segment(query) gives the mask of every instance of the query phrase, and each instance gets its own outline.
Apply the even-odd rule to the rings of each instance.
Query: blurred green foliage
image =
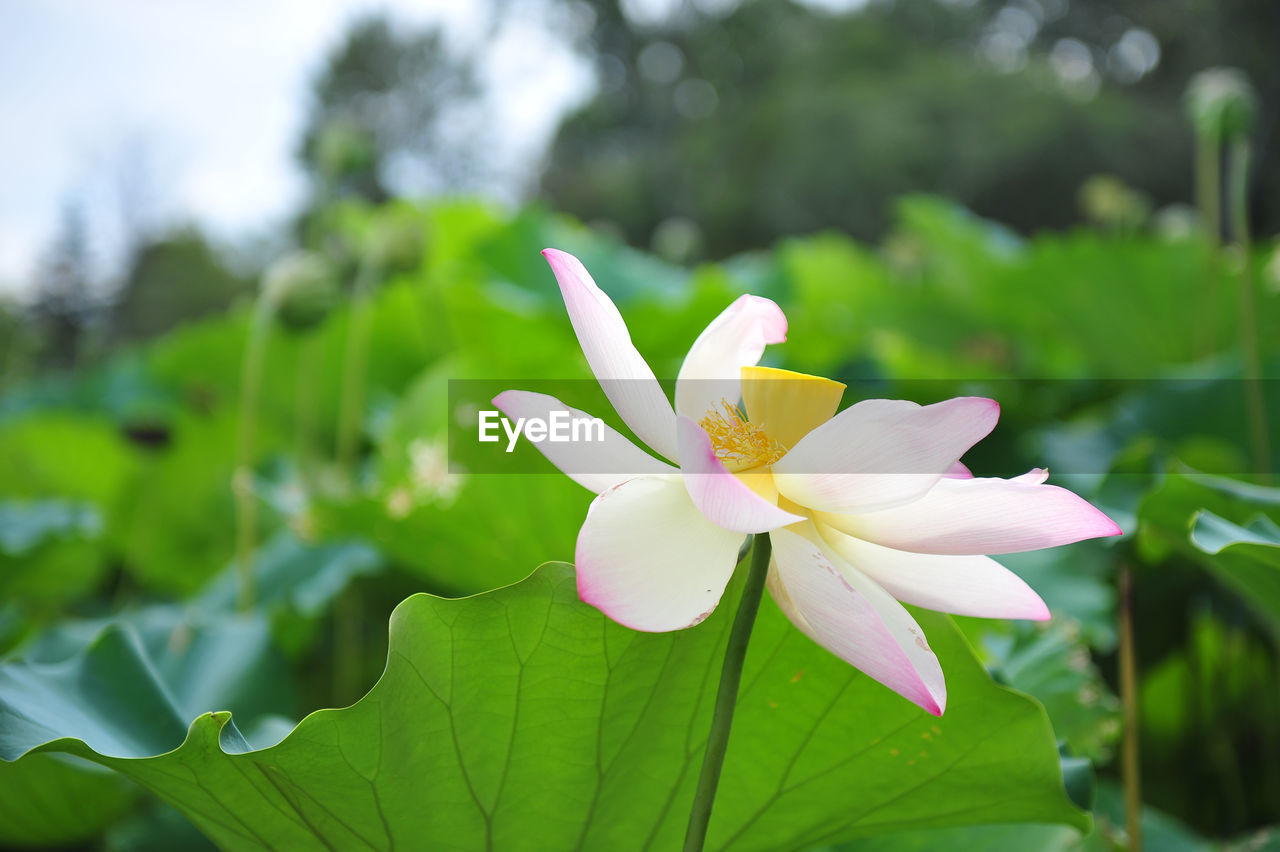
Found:
[[[127,625],[173,705],[157,754],[179,743],[196,711],[232,708],[238,729],[252,744],[275,744],[307,711],[351,702],[373,683],[386,657],[386,618],[397,601],[416,590],[466,596],[517,582],[541,561],[568,560],[590,494],[545,465],[546,475],[497,476],[449,470],[448,380],[591,379],[551,275],[536,252],[551,244],[578,253],[626,317],[637,345],[661,377],[674,375],[691,340],[735,295],[750,291],[776,299],[789,316],[788,343],[770,348],[767,362],[849,381],[848,397],[988,393],[1003,403],[1001,427],[966,460],[978,474],[1010,474],[1049,461],[1058,480],[1086,494],[1123,523],[1126,537],[1005,559],[1045,596],[1057,619],[1047,628],[963,620],[963,629],[996,679],[1039,699],[1067,753],[1092,759],[1105,787],[1116,775],[1115,578],[1119,564],[1135,565],[1147,801],[1202,835],[1225,838],[1280,821],[1275,794],[1277,615],[1274,605],[1276,492],[1256,484],[1244,431],[1219,415],[1241,391],[1236,304],[1240,267],[1193,235],[1171,241],[1122,230],[1078,231],[1025,239],[936,197],[903,198],[891,234],[877,247],[828,232],[690,270],[641,253],[536,206],[509,215],[469,201],[395,207],[397,228],[410,228],[421,251],[378,275],[371,292],[366,404],[360,413],[358,464],[350,476],[333,463],[350,309],[342,300],[309,329],[269,326],[249,492],[258,507],[257,608],[234,614],[232,487],[249,306],[198,321],[62,377],[35,376],[0,395],[0,646],[13,666],[75,659],[108,623]],[[113,776],[74,777],[28,759],[0,766],[0,785],[100,786],[102,811],[86,811],[51,843],[95,834],[133,804],[118,797]],[[317,221],[316,245],[348,281],[386,209],[350,203]],[[128,837],[167,836],[170,818],[142,809],[117,831]],[[1260,289],[1258,324],[1278,328],[1280,302]],[[1188,396],[1169,395],[1163,379],[1192,379]],[[1088,848],[1113,848],[1111,830],[1091,835]],[[1276,365],[1276,338],[1264,334],[1264,364]],[[1220,474],[1190,479],[1185,462]]]
[[[842,14],[817,5],[768,0],[673,4],[667,16],[640,16],[632,5],[618,0],[587,0],[589,26],[580,27],[582,48],[595,64],[600,86],[591,100],[561,124],[541,186],[556,208],[617,228],[629,242],[675,259],[723,256],[822,228],[836,228],[864,239],[879,239],[893,224],[892,202],[903,192],[939,193],[1024,232],[1071,226],[1092,203],[1077,193],[1094,174],[1114,174],[1159,207],[1188,199],[1194,135],[1184,119],[1183,91],[1192,75],[1210,65],[1235,65],[1259,84],[1261,160],[1250,176],[1254,216],[1263,231],[1280,226],[1280,161],[1270,152],[1280,94],[1274,65],[1280,10],[1268,0],[1220,4],[1189,0],[984,0],[962,3],[915,0],[872,1]]]
[[[856,841],[848,849],[1122,849],[1127,843],[1118,774],[1117,571],[1132,570],[1147,848],[1188,849],[1276,844],[1280,807],[1280,501],[1241,414],[1251,368],[1240,318],[1256,325],[1271,459],[1280,456],[1278,246],[1219,249],[1223,205],[1202,198],[1203,223],[1186,206],[1193,137],[1185,106],[1202,134],[1252,131],[1259,157],[1246,177],[1259,234],[1279,225],[1280,164],[1273,155],[1280,77],[1273,73],[1280,9],[1272,0],[876,1],[849,15],[787,2],[685,3],[658,21],[617,0],[559,3],[564,31],[594,64],[599,90],[560,127],[540,182],[545,199],[593,228],[534,205],[508,213],[480,203],[393,201],[406,173],[430,194],[471,186],[487,175],[485,122],[473,121],[484,74],[436,30],[398,29],[378,16],[357,19],[318,72],[298,151],[311,191],[294,231],[313,265],[274,292],[248,466],[237,471],[254,260],[232,259],[194,230],[138,234],[112,287],[96,279],[82,211],[70,204],[38,275],[32,304],[0,308],[0,673],[26,680],[0,700],[80,672],[47,729],[141,759],[121,768],[164,794],[157,768],[200,713],[233,710],[202,758],[190,742],[172,760],[215,774],[227,768],[223,746],[314,756],[288,732],[312,709],[355,703],[386,662],[389,612],[409,593],[472,596],[520,582],[540,562],[569,559],[590,494],[554,472],[504,477],[450,468],[449,380],[591,379],[539,249],[551,244],[577,254],[623,311],[636,343],[660,376],[675,376],[689,342],[738,293],[773,297],[789,316],[789,342],[769,349],[767,363],[847,381],[846,404],[862,396],[994,395],[1003,404],[1001,427],[965,460],[979,474],[1009,475],[1043,464],[1122,523],[1125,538],[1000,558],[1042,594],[1056,616],[1049,626],[956,620],[993,680],[1033,697],[1049,714],[1068,791],[1094,812],[1093,831],[1034,824],[927,829]],[[204,841],[185,820],[115,773],[44,753],[0,764],[0,846],[186,849]],[[1024,724],[1002,754],[1024,750],[1044,781],[1051,739],[1032,703],[1000,693]],[[255,607],[236,612],[236,497],[251,504]],[[554,566],[512,589],[456,604],[414,599],[425,616],[484,613],[498,599],[535,598]],[[827,792],[842,829],[791,833],[771,815],[774,846],[848,836],[859,818]],[[990,692],[961,637],[942,619],[932,626],[974,690]],[[338,736],[367,724],[381,693],[331,718]],[[335,459],[348,400],[356,398],[354,465]],[[345,387],[354,336],[368,332],[360,395]],[[852,777],[859,803],[884,791],[873,767]],[[1056,791],[1038,799],[1039,818],[1072,820]],[[864,697],[882,722],[900,708],[875,691]],[[1244,69],[1201,76],[1183,100],[1192,73],[1223,63]],[[958,728],[980,737],[988,720],[964,717]],[[515,4],[495,0],[490,33]],[[1256,85],[1256,101],[1214,99]],[[753,766],[742,790],[770,780]],[[393,692],[406,682],[390,673],[378,689]]]

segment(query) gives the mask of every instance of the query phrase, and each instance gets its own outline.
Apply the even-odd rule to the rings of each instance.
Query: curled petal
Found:
[[[654,632],[671,631],[696,625],[715,609],[732,574],[744,536],[713,524],[695,507],[678,476],[634,478],[597,496],[578,535],[575,558],[580,599],[595,606],[614,620],[633,629]]]
[[[984,478],[941,480],[922,498],[899,507],[858,515],[822,514],[818,519],[849,535],[899,550],[939,554],[1003,554],[1051,547],[1090,538],[1119,535],[1122,531],[1117,524],[1082,498],[1062,488],[1042,483],[1044,471],[1034,471],[1014,479]]]
[[[1043,601],[1020,577],[987,556],[975,555],[956,556],[914,553],[892,549],[851,537],[824,526],[822,532],[826,544],[849,564],[869,576],[898,600],[933,610],[976,617],[1045,620],[1050,618],[1049,610]]]
[[[743,401],[749,420],[764,430],[772,440],[784,447],[793,447],[812,430],[830,420],[836,413],[846,385],[829,379],[776,368],[747,366],[741,370],[741,386]]]
[[[761,533],[806,519],[786,511],[768,501],[741,479],[728,471],[716,454],[710,438],[702,428],[687,417],[678,418],[679,454],[684,481],[691,500],[707,518],[719,526],[742,533]]]
[[[543,441],[533,444],[553,465],[576,482],[598,494],[635,476],[671,474],[676,472],[675,468],[651,456],[606,424],[602,424],[603,440],[580,440],[564,442]],[[548,395],[530,392],[512,390],[503,392],[493,399],[494,405],[512,420],[540,418],[549,422],[556,412],[564,412],[573,420],[592,420],[591,416]]]
[[[677,413],[697,420],[725,399],[735,404],[741,395],[740,382],[741,368],[758,363],[766,345],[785,342],[788,323],[781,309],[770,299],[743,294],[709,324],[694,342],[685,359],[678,375],[675,394]]]
[[[1010,481],[1037,485],[1047,482],[1049,471],[1044,468],[1035,468],[1027,473],[1011,478]],[[972,478],[972,474],[968,477],[961,478]]]
[[[626,325],[615,305],[597,285],[577,258],[565,252],[550,248],[542,251],[556,277],[572,324],[589,366],[615,409],[630,429],[651,448],[669,459],[676,459],[676,441],[674,411],[649,366],[633,345]]]
[[[769,534],[775,550],[769,585],[775,599],[799,629],[833,653],[935,716],[943,714],[946,698],[945,683],[940,664],[927,643],[922,630],[906,610],[875,582],[842,560],[825,545],[810,524],[806,535],[782,529]]]
[[[958,461],[961,456],[995,427],[1000,408],[993,400],[975,397],[961,397],[922,407],[902,400],[867,400],[855,404],[808,434],[773,466],[779,493],[796,503],[823,511],[845,513],[868,512],[906,503],[928,492]]]

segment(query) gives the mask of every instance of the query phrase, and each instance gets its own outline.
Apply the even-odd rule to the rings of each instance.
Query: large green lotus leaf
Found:
[[[47,499],[43,500],[0,500],[0,598],[12,601],[29,617],[44,613],[56,613],[61,605],[86,595],[99,579],[107,561],[96,541],[102,529],[102,516],[95,505],[82,501]]]
[[[301,541],[290,531],[285,529],[278,532],[257,551],[254,560],[254,596],[256,609],[273,614],[284,611],[317,620],[354,578],[379,573],[383,559],[375,548],[361,540],[341,540],[310,544]],[[233,561],[190,602],[193,607],[211,613],[229,613],[235,610],[239,586],[237,567]]]
[[[687,271],[614,240],[605,239],[573,221],[536,207],[530,207],[520,212],[476,248],[478,257],[483,258],[495,274],[536,295],[547,303],[559,305],[560,296],[554,277],[539,254],[544,248],[553,247],[568,251],[577,256],[616,303],[625,307],[633,301],[679,299],[687,275]]]
[[[1110,575],[1113,571],[1111,546],[1104,541],[1084,541],[1069,547],[1002,555],[996,560],[1015,572],[1040,594],[1055,615],[1061,615],[1078,624],[1087,643],[1106,650],[1114,646],[1115,593],[1110,584]]]
[[[92,504],[61,500],[26,501],[0,501],[0,557],[24,557],[47,542],[75,538],[92,538],[100,532],[101,520],[96,508]]]
[[[1258,515],[1242,527],[1207,510],[1203,510],[1194,517],[1190,535],[1193,547],[1214,558],[1207,563],[1223,581],[1239,591],[1248,603],[1280,628],[1280,525],[1266,515]]]
[[[1095,834],[1084,836],[1074,829],[1058,825],[1024,823],[1018,824],[955,827],[951,828],[915,830],[860,839],[836,847],[829,852],[952,852],[956,850],[980,850],[984,852],[1076,852],[1111,851],[1113,847]]]
[[[61,622],[18,650],[15,656],[38,665],[56,665],[81,654],[84,649],[97,645],[103,631],[126,631],[130,642],[136,642],[148,667],[163,686],[162,691],[173,704],[178,717],[185,721],[214,708],[235,710],[239,724],[257,724],[263,717],[296,713],[294,687],[284,659],[274,645],[267,617],[261,610],[245,613],[204,611],[197,606],[154,604],[112,618]]]
[[[31,848],[45,846],[64,846],[92,839],[135,805],[138,792],[137,786],[108,769],[66,755],[50,754],[34,754],[16,763],[0,762],[0,847]]]
[[[234,708],[239,722],[252,724],[252,743],[277,742],[284,732],[276,733],[278,714],[293,713],[295,698],[289,673],[272,642],[268,624],[262,613],[241,614],[204,612],[196,608],[157,604],[127,613],[109,621],[95,619],[61,623],[21,649],[22,658],[42,665],[46,671],[59,668],[47,664],[70,659],[87,646],[122,648],[128,662],[142,661],[160,686],[139,695],[159,696],[153,718],[176,718],[180,734],[187,720],[212,707]],[[62,754],[35,754],[16,763],[0,763],[0,846],[63,845],[95,837],[137,803],[137,786],[108,769]],[[29,705],[29,717],[43,722],[47,714],[62,714],[66,708],[38,703]],[[0,691],[9,694],[9,668],[0,675]],[[110,659],[104,667],[109,675],[121,671]],[[95,690],[86,679],[80,686],[87,691]],[[96,677],[98,672],[79,671],[81,676]],[[106,625],[111,639],[100,638]],[[166,699],[174,709],[164,709]],[[133,697],[122,693],[124,702]]]
[[[1280,490],[1223,477],[1198,474],[1172,474],[1144,500],[1140,510],[1140,543],[1150,561],[1162,560],[1170,550],[1180,552],[1202,564],[1274,627],[1280,626],[1280,528],[1275,520],[1280,517]]]
[[[102,417],[75,416],[62,412],[31,412],[0,425],[0,489],[6,496],[83,499],[103,507],[111,505],[130,480],[136,460],[114,426]]]
[[[1006,622],[966,618],[958,619],[962,630],[991,656],[988,666],[1000,682],[1034,697],[1044,705],[1058,736],[1066,742],[1072,751],[1098,762],[1106,762],[1120,730],[1119,702],[1092,661],[1078,624],[1069,618],[1056,617],[1050,622],[1037,624],[1029,622]]]
[[[389,666],[370,694],[350,708],[315,712],[275,746],[252,752],[225,712],[204,713],[186,731],[143,659],[141,647],[110,630],[83,656],[54,669],[23,663],[0,667],[0,757],[11,761],[32,750],[70,752],[114,768],[173,803],[223,848],[373,848],[668,849],[679,845],[694,786],[737,587],[701,627],[672,634],[627,631],[578,601],[571,567],[551,563],[517,585],[458,601],[416,594],[391,616]],[[1066,800],[1049,723],[1037,703],[991,682],[948,617],[924,612],[919,617],[948,674],[949,707],[937,720],[817,647],[792,628],[773,604],[764,605],[748,656],[738,713],[709,839],[710,849],[791,849],[897,829],[1001,821],[1057,822],[1085,828],[1089,819]]]
[[[145,587],[165,594],[190,595],[221,569],[232,556],[229,531],[234,529],[234,500],[229,484],[234,466],[236,420],[227,412],[212,416],[179,415],[170,425],[168,445],[139,459],[136,477],[112,508],[112,527],[108,530],[114,546],[122,553],[129,573]]]
[[[1123,790],[1108,781],[1099,785],[1093,830],[1085,835],[1061,826],[1037,824],[1011,824],[916,830],[857,840],[837,847],[829,852],[952,852],[959,849],[992,852],[1115,852],[1131,847],[1125,836],[1125,803]],[[1150,806],[1144,806],[1141,819],[1144,847],[1161,852],[1209,852],[1222,847],[1197,835],[1173,817]],[[1259,850],[1275,848],[1265,844],[1274,837],[1274,832],[1265,829],[1224,848]]]

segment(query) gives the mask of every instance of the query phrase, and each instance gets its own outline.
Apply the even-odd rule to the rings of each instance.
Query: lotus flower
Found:
[[[669,631],[695,626],[715,609],[733,573],[746,534],[769,533],[774,548],[767,588],[791,621],[817,643],[934,715],[942,715],[946,698],[943,672],[920,627],[900,602],[962,615],[1042,620],[1050,617],[1045,603],[1026,583],[987,555],[1038,549],[1121,532],[1115,523],[1081,498],[1046,482],[1047,472],[1039,469],[1012,479],[974,478],[958,460],[998,422],[997,402],[966,396],[924,406],[903,400],[863,400],[837,413],[844,386],[828,379],[756,366],[767,344],[785,342],[787,322],[779,306],[767,299],[744,294],[696,338],[677,377],[674,408],[636,347],[618,310],[574,256],[549,248],[543,252],[553,270],[587,362],[622,420],[661,460],[610,428],[603,441],[537,444],[551,463],[596,494],[577,538],[575,558],[579,596],[621,624],[643,631]],[[557,410],[583,415],[549,395],[511,390],[493,399],[507,417],[548,417]]]

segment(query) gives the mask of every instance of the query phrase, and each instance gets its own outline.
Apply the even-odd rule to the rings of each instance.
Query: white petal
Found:
[[[855,404],[808,434],[772,467],[780,494],[800,505],[824,511],[846,513],[865,512],[903,504],[924,494],[955,465],[961,456],[994,428],[1000,410],[993,400],[974,397],[961,397],[922,407],[910,402],[891,400],[868,400]]]
[[[735,405],[741,395],[741,368],[757,364],[767,344],[781,343],[786,340],[787,322],[782,310],[770,299],[744,294],[736,300],[708,325],[695,341],[682,364],[677,380],[675,396],[677,413],[698,420],[724,399]]]
[[[544,440],[533,444],[550,462],[576,482],[597,494],[636,476],[674,474],[675,468],[651,456],[606,424],[602,424],[603,441],[585,440],[562,442]],[[514,390],[504,392],[493,399],[493,404],[514,422],[522,418],[541,418],[549,422],[554,412],[566,412],[570,420],[592,420],[591,415],[566,405],[550,395]],[[580,437],[587,433],[593,439],[598,432],[593,428],[579,432]]]
[[[676,459],[676,436],[674,411],[649,366],[633,345],[626,325],[615,305],[595,283],[581,263],[573,255],[554,249],[545,249],[543,253],[556,276],[571,322],[588,363],[609,400],[630,429],[651,448],[669,459]]]
[[[922,499],[894,508],[858,515],[820,514],[819,520],[853,536],[901,550],[940,554],[1001,554],[1046,548],[1086,539],[1121,534],[1118,525],[1078,495],[1057,486],[1041,484],[1044,472],[1036,470],[1013,479],[985,478],[940,480]]]
[[[922,630],[906,610],[875,582],[847,564],[822,543],[812,525],[808,525],[809,537],[784,529],[769,534],[775,551],[770,588],[779,604],[799,628],[825,648],[934,715],[942,715],[946,699],[945,682],[939,662],[928,646]]]
[[[805,520],[802,516],[793,514],[766,500],[735,475],[728,471],[715,453],[711,440],[705,431],[688,417],[678,416],[680,469],[688,492],[695,505],[710,520],[719,526],[742,533],[760,533]]]
[[[701,622],[717,605],[732,574],[744,536],[713,524],[695,507],[679,477],[633,479],[597,496],[579,533],[575,556],[579,597],[619,623],[638,630],[656,632],[686,628]]]
[[[844,560],[873,579],[898,600],[933,610],[975,617],[1047,620],[1051,614],[1043,601],[1020,577],[987,556],[975,555],[956,556],[914,553],[888,548],[848,536],[823,525],[821,529],[825,542]]]

